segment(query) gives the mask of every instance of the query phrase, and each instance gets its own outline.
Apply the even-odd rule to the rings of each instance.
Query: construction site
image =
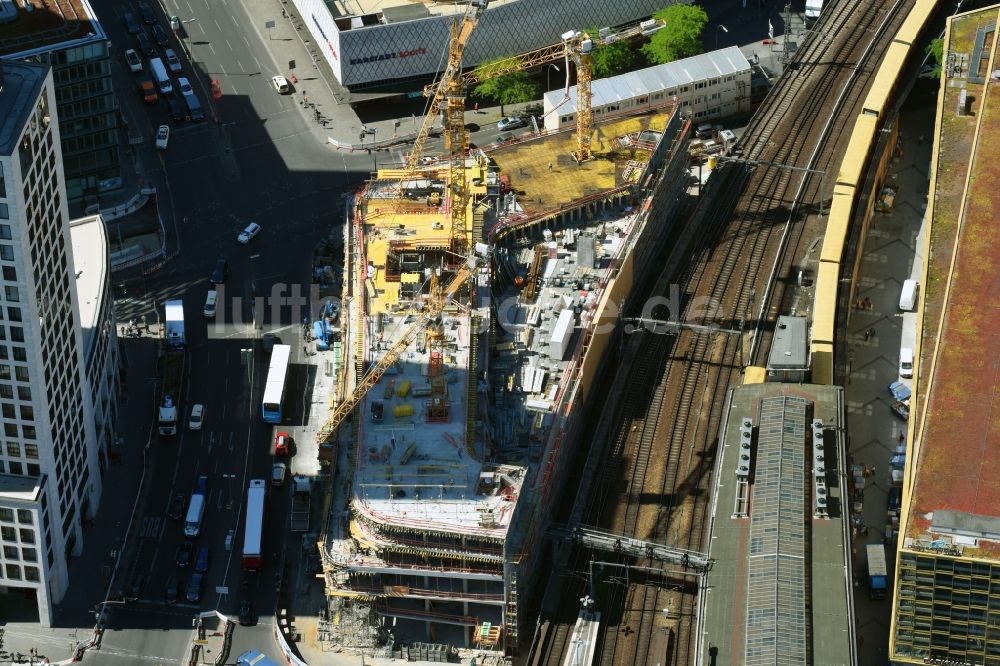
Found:
[[[569,467],[585,455],[587,408],[600,395],[594,385],[616,353],[624,314],[635,308],[635,286],[648,274],[677,220],[688,177],[690,123],[676,101],[600,124],[584,111],[576,128],[471,151],[462,118],[469,75],[461,76],[461,49],[486,3],[472,3],[453,35],[449,65],[431,96],[429,115],[405,166],[377,171],[355,199],[345,255],[347,300],[341,325],[347,353],[343,393],[319,439],[349,452],[337,476],[347,492],[330,493],[328,526],[320,541],[327,600],[325,639],[338,649],[374,650],[376,655],[437,660],[465,650],[511,656],[529,640],[547,552],[545,536],[565,487],[575,489]],[[575,32],[550,50],[577,64],[581,95],[589,93],[589,37]],[[443,114],[446,156],[424,155],[423,146],[431,124]]]

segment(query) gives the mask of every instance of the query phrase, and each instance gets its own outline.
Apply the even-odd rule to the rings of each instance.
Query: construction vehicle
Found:
[[[869,594],[871,599],[881,600],[885,598],[886,594],[888,575],[884,544],[870,544],[866,545],[869,583]]]
[[[488,247],[484,244],[477,244],[474,254],[467,259],[453,275],[449,283],[437,294],[432,293],[423,311],[416,314],[416,320],[398,337],[396,341],[375,364],[371,366],[350,395],[334,409],[326,423],[317,431],[317,440],[322,446],[329,445],[341,423],[349,416],[371,388],[375,386],[417,336],[429,326],[438,316],[457,292],[472,275],[488,252]]]
[[[290,520],[290,530],[294,533],[304,533],[309,531],[311,503],[311,481],[309,477],[302,475],[295,475],[292,480],[292,502]]]

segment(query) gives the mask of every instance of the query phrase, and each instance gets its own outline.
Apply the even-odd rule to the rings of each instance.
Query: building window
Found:
[[[12,306],[7,308],[8,318],[10,321],[21,322],[21,309],[18,307],[14,307]]]
[[[4,403],[0,408],[2,411],[3,417],[7,419],[14,419],[16,418],[14,405]]]
[[[19,458],[21,455],[20,444],[16,442],[10,442],[10,440],[7,444],[7,453],[8,457],[15,458]]]
[[[29,382],[29,377],[27,367],[23,366],[15,366],[15,376],[17,381],[24,382]]]
[[[35,535],[34,530],[30,529],[22,528],[19,531],[21,543],[31,544],[35,544]]]
[[[23,470],[21,462],[12,461],[8,461],[9,471],[10,475],[23,475]]]
[[[34,421],[33,408],[29,405],[20,405],[19,407],[20,415],[21,419],[27,421]]]
[[[28,476],[35,477],[40,476],[40,464],[27,463],[27,470]]]
[[[16,271],[15,267],[11,266],[3,266],[3,278],[8,281],[16,281],[17,279]]]
[[[33,525],[33,516],[31,511],[23,509],[18,509],[18,523],[25,525]]]
[[[4,558],[8,560],[14,560],[18,559],[18,550],[16,546],[6,546],[6,544],[3,548]]]
[[[35,426],[23,425],[22,427],[23,435],[25,439],[36,440],[36,430]]]
[[[31,566],[25,566],[24,569],[25,576],[25,580],[29,581],[38,582],[40,581],[39,570],[37,567]]]
[[[6,570],[6,578],[13,580],[21,580],[20,566],[12,564],[7,564],[5,568]]]
[[[0,526],[0,539],[5,541],[14,542],[16,539],[16,533],[15,528],[7,526]]]
[[[13,347],[13,360],[21,362],[27,362],[27,357],[25,348],[17,346]]]
[[[6,285],[5,288],[5,297],[7,301],[14,302],[19,302],[19,293],[17,287],[12,285]]]
[[[18,326],[10,326],[10,336],[12,341],[23,343],[25,341],[24,336],[23,328]]]
[[[38,458],[38,446],[35,444],[27,444],[27,442],[24,446],[25,458],[37,460]]]
[[[9,211],[7,203],[0,203],[0,219],[9,219]]]
[[[4,423],[4,431],[6,436],[12,438],[18,437],[17,428],[17,423]]]
[[[13,247],[9,245],[4,244],[0,244],[0,260],[14,262],[14,256]]]
[[[4,224],[0,224],[0,239],[5,240],[11,240],[12,238],[10,225]],[[4,219],[7,219],[6,215],[3,215]]]
[[[0,521],[13,522],[14,518],[14,514],[12,509],[8,508],[0,508]]]
[[[26,547],[22,549],[22,560],[28,562],[37,562],[37,551],[34,547],[30,548]]]
[[[13,390],[10,384],[0,384],[0,398],[9,399],[13,399]]]
[[[18,398],[23,401],[29,401],[32,399],[31,394],[30,387],[24,386],[18,386]]]

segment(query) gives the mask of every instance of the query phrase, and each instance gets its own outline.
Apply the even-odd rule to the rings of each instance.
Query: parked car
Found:
[[[147,56],[155,56],[155,48],[152,42],[145,32],[140,29],[140,32],[136,33],[136,37],[139,47],[140,52]]]
[[[203,573],[196,573],[191,576],[187,589],[186,598],[188,602],[197,603],[200,601],[200,597],[203,578]]]
[[[239,623],[243,626],[252,626],[254,623],[255,615],[253,602],[249,600],[243,600],[240,607],[239,614]]]
[[[191,94],[193,91],[190,84],[189,80],[185,77],[178,77],[177,82],[178,82],[178,86],[182,95]]]
[[[261,226],[254,222],[250,222],[247,226],[238,236],[237,240],[242,244],[247,244],[261,232]]]
[[[167,125],[162,125],[158,128],[155,145],[158,150],[166,150],[168,146],[170,131],[170,127]]]
[[[192,406],[188,423],[189,430],[196,431],[200,431],[203,427],[205,412],[205,406],[199,403]]]
[[[192,553],[194,546],[193,542],[189,540],[184,540],[178,549],[175,562],[180,567],[186,567],[190,564]]]
[[[163,47],[169,43],[169,38],[165,29],[161,26],[157,24],[152,27],[153,40],[160,46]]]
[[[277,456],[286,457],[290,455],[290,450],[292,442],[291,436],[286,432],[279,432],[275,435],[274,446],[274,454]]]
[[[178,16],[171,16],[169,20],[170,20],[170,27],[175,33],[179,32],[181,26],[181,22]]]
[[[528,121],[524,118],[516,116],[509,117],[503,118],[497,123],[497,127],[501,132],[525,127],[528,125]]]
[[[897,486],[891,486],[888,492],[887,501],[887,508],[891,511],[899,510],[901,503],[901,488]]]
[[[210,552],[208,547],[204,547],[199,548],[195,565],[195,571],[198,573],[204,573],[208,571],[209,565],[209,556]]]
[[[142,72],[143,68],[141,59],[134,49],[129,48],[124,52],[125,59],[129,68],[132,73]]]
[[[228,271],[228,264],[225,258],[219,258],[217,261],[210,277],[210,281],[214,284],[221,284],[225,283]]]
[[[272,77],[272,84],[277,92],[281,94],[291,93],[291,87],[286,77],[280,75]]]
[[[186,506],[186,498],[181,493],[175,493],[171,499],[168,511],[168,516],[174,520],[180,520],[184,518]]]
[[[272,470],[272,486],[282,486],[285,480],[287,470],[287,466],[283,463],[274,463]]]
[[[185,118],[185,111],[182,102],[177,97],[168,97],[167,101],[169,112],[171,119],[177,122],[182,122]]]
[[[139,12],[144,22],[148,24],[152,24],[156,22],[156,17],[150,5],[146,2],[138,2],[138,8]]]
[[[177,602],[180,592],[180,578],[173,576],[168,579],[165,591],[165,599],[168,604],[173,604]]]
[[[182,65],[176,53],[173,49],[167,48],[164,53],[169,70],[174,73],[182,72]]]
[[[495,143],[498,145],[503,145],[512,141],[515,139],[514,135],[507,133],[502,133],[496,137]]]
[[[127,30],[131,34],[138,34],[141,30],[141,26],[133,13],[129,11],[124,11],[123,17]]]

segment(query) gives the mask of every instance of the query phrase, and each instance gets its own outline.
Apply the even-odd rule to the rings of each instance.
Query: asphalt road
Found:
[[[66,656],[74,643],[89,637],[106,589],[127,591],[140,576],[146,581],[139,601],[107,605],[101,651],[88,653],[84,660],[117,665],[187,663],[194,613],[214,609],[235,617],[243,598],[254,600],[259,624],[236,629],[230,658],[251,647],[277,657],[271,634],[278,555],[286,539],[290,487],[270,489],[262,572],[246,573],[240,567],[245,493],[251,478],[270,479],[270,442],[275,429],[260,419],[260,399],[267,360],[255,337],[272,330],[293,347],[293,368],[285,428],[303,423],[313,375],[304,370],[299,323],[309,312],[254,299],[308,292],[311,250],[328,234],[340,235],[345,200],[376,165],[402,160],[405,148],[370,155],[338,153],[323,144],[314,122],[291,96],[280,96],[271,86],[270,77],[280,72],[253,23],[239,3],[165,0],[165,8],[149,0],[163,28],[172,14],[183,17],[182,45],[172,33],[167,47],[180,55],[186,75],[209,113],[204,123],[171,122],[164,99],[147,106],[135,92],[136,79],[124,62],[124,50],[139,45],[126,31],[122,13],[130,9],[138,18],[137,1],[95,0],[93,5],[114,46],[113,80],[130,136],[146,138],[134,146],[140,179],[157,188],[169,248],[180,254],[161,271],[119,298],[115,308],[120,322],[144,313],[153,322],[165,299],[182,298],[185,302],[187,375],[182,400],[184,422],[193,403],[206,405],[205,429],[162,438],[155,433],[155,342],[149,338],[125,341],[129,384],[119,413],[128,446],[122,462],[104,476],[105,492],[97,519],[85,529],[84,553],[71,562],[71,588],[56,610],[55,629],[42,630],[28,618],[16,624],[13,613],[30,617],[30,609],[8,609],[7,646],[26,653],[30,646],[55,659]],[[171,495],[189,496],[201,474],[209,476],[209,498],[203,526],[194,546],[210,548],[211,560],[199,602],[168,604],[164,595],[170,578],[190,579],[193,565],[178,567],[175,562],[183,525],[167,516]],[[230,264],[223,302],[226,326],[219,327],[200,316],[213,267],[220,256]],[[493,125],[472,128],[472,143],[486,146],[500,133]],[[252,220],[264,229],[248,246],[237,244],[236,235]],[[151,137],[162,123],[172,127],[168,150],[156,151]],[[139,502],[135,500],[142,471],[142,448],[149,441],[147,475]],[[220,82],[222,99],[211,100],[211,80]],[[228,531],[235,530],[231,552],[224,547]],[[440,139],[430,140],[428,152],[441,151]],[[121,564],[109,584],[117,553],[122,552]],[[125,534],[135,504],[132,533]]]
[[[270,479],[272,427],[260,419],[261,388],[267,360],[259,346],[239,333],[254,330],[249,317],[253,295],[269,295],[275,283],[308,285],[310,252],[319,240],[341,226],[344,195],[373,165],[370,156],[343,156],[317,142],[312,122],[290,96],[277,95],[269,80],[278,71],[239,3],[168,1],[164,9],[151,2],[163,27],[172,13],[185,18],[183,49],[173,34],[170,41],[203,104],[212,104],[219,122],[175,123],[169,120],[165,100],[149,107],[133,92],[136,78],[121,61],[115,63],[115,85],[131,135],[150,137],[161,123],[172,127],[168,150],[157,151],[150,140],[135,146],[145,179],[169,196],[159,199],[171,246],[181,250],[178,257],[117,306],[126,319],[174,297],[185,302],[188,370],[182,400],[184,419],[195,401],[206,405],[205,427],[200,433],[182,429],[175,437],[152,436],[146,490],[136,513],[132,537],[112,587],[127,590],[139,576],[146,578],[139,602],[108,605],[102,649],[84,659],[116,664],[186,663],[193,613],[214,609],[235,616],[243,598],[253,599],[260,620],[256,628],[237,627],[230,659],[253,646],[276,657],[270,627],[278,562],[287,526],[290,487],[272,488],[268,500],[264,570],[246,573],[240,567],[244,496],[250,478]],[[200,474],[209,476],[208,506],[196,547],[208,546],[212,557],[198,603],[166,604],[165,591],[170,578],[189,579],[194,565],[178,568],[174,558],[183,538],[183,524],[166,516],[172,493],[190,494]],[[229,276],[226,285],[227,321],[238,321],[219,336],[201,314],[212,268],[219,256],[229,260]],[[99,585],[73,582],[59,618],[79,625],[81,639],[90,631],[86,610],[103,600]],[[136,39],[126,32],[122,14],[129,8],[139,17],[135,2],[95,1],[94,6],[121,58],[126,48],[137,48]],[[97,570],[107,562],[108,552],[86,547],[73,571]],[[103,520],[122,508],[104,505],[95,523],[120,532],[117,542],[123,543],[127,520]],[[246,247],[237,243],[236,234],[251,220],[260,224],[264,231]],[[278,321],[265,321],[263,331],[292,324],[306,315],[284,309]],[[152,400],[132,400],[125,409],[146,411],[144,434],[155,417]],[[133,470],[111,471],[104,483],[134,483]],[[280,334],[294,346],[293,364],[301,354],[297,325]],[[150,342],[128,341],[131,353],[152,352]],[[219,80],[224,97],[211,101],[210,80]],[[236,530],[231,552],[224,547],[228,531]],[[291,421],[302,416],[300,406],[291,404]],[[142,387],[143,379],[132,374],[129,385]],[[309,378],[299,371],[293,379],[300,385]],[[250,364],[241,348],[255,349]]]

